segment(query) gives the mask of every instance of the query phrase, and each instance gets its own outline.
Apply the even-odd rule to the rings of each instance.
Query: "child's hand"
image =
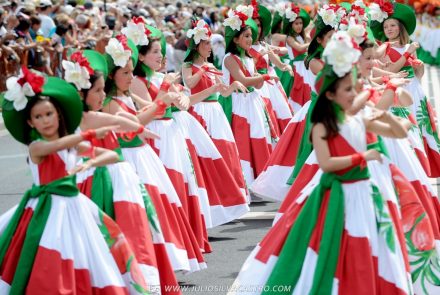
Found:
[[[93,165],[93,159],[89,159],[89,160],[78,165],[77,165],[72,169],[68,171],[68,173],[69,175],[73,175],[87,170],[91,168]]]
[[[382,159],[381,155],[377,150],[373,149],[371,150],[369,150],[363,153],[363,155],[366,161],[376,160],[382,163]]]
[[[121,126],[115,125],[111,126],[108,126],[95,129],[96,134],[96,138],[98,139],[102,139],[110,132],[119,128]]]

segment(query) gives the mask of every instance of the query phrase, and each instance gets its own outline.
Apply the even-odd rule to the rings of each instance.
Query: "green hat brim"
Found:
[[[262,27],[263,30],[262,35],[263,33],[263,37],[267,36],[271,30],[272,15],[271,14],[269,10],[264,6],[260,4],[258,6],[258,13]]]
[[[254,20],[252,18],[248,18],[245,23],[245,25],[249,26],[251,29],[252,33],[252,37],[253,43],[258,39],[258,27]],[[233,30],[228,26],[225,28],[225,37],[226,47],[227,49],[229,45],[233,39],[241,31]]]
[[[271,29],[271,33],[274,34],[274,31],[282,21],[283,19],[278,12],[275,12],[274,16],[272,20]]]
[[[81,121],[83,108],[81,99],[75,87],[69,83],[61,79],[54,77],[45,77],[45,83],[39,96],[50,96],[57,102],[61,109],[67,131],[70,134],[74,133]],[[27,122],[27,107],[19,112],[15,110],[11,102],[4,99],[2,105],[3,109],[2,113],[5,126],[14,138],[18,141],[25,144],[31,130],[31,128]],[[28,104],[33,99],[37,96],[28,99]],[[0,94],[3,98],[4,93]]]
[[[394,13],[387,19],[391,18],[399,20],[404,26],[407,31],[408,35],[410,35],[415,31],[416,25],[416,18],[414,10],[409,6],[404,4],[398,3],[394,3]],[[383,42],[387,40],[383,28],[383,22],[381,23],[377,21],[373,21],[372,22],[370,18],[370,27],[375,39]]]
[[[84,49],[83,54],[86,58],[90,64],[91,68],[96,71],[98,71],[102,73],[104,77],[104,80],[106,80],[108,76],[108,67],[106,59],[103,55],[96,51],[92,50],[85,50]]]
[[[311,20],[310,16],[305,10],[301,8],[298,17],[302,18],[303,22],[303,28],[305,29],[309,24]],[[290,21],[285,17],[283,17],[283,28],[282,32],[285,34],[287,34],[292,22],[288,22]]]
[[[137,47],[132,40],[127,38],[127,44],[128,46],[131,50],[131,59],[134,67],[135,66],[136,66],[138,59],[138,51]],[[111,73],[115,68],[116,67],[114,63],[113,58],[107,53],[105,53],[105,57],[107,65],[107,75]]]
[[[156,38],[160,39],[161,48],[161,52],[164,58],[166,55],[166,40],[165,36],[162,31],[150,25],[146,25],[146,27],[151,33],[150,38]]]

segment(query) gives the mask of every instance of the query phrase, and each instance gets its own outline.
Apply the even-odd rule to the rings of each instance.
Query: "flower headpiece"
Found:
[[[152,33],[147,29],[145,28],[145,24],[144,20],[140,17],[133,17],[132,20],[128,21],[127,26],[122,29],[121,31],[125,36],[133,41],[136,46],[141,46],[150,44],[149,43],[148,35]]]
[[[193,29],[188,30],[187,33],[187,37],[193,39],[196,45],[200,43],[201,40],[208,40],[211,35],[212,34],[208,24],[203,20],[199,20],[193,25]]]
[[[291,4],[287,4],[285,8],[285,16],[289,21],[290,22],[294,22],[297,18],[298,17],[300,12],[300,8],[293,3],[289,3]]]
[[[354,39],[354,41],[358,44],[360,44],[366,40],[364,39],[367,39],[368,32],[367,34],[366,22],[361,21],[358,19],[354,17],[349,17],[351,18],[343,18],[339,27],[339,30],[346,31],[350,37]]]
[[[240,12],[244,14],[249,18],[252,18],[254,13],[255,7],[252,6],[254,5],[240,5],[236,7],[235,11]]]
[[[377,21],[377,22],[381,23],[390,16],[394,13],[394,8],[393,3],[390,2],[385,0],[375,0],[375,2],[370,4],[369,9],[370,7],[368,14],[370,15],[370,19],[373,21]]]
[[[62,65],[65,71],[64,78],[67,82],[74,84],[78,90],[85,89],[89,89],[91,86],[90,79],[90,75],[93,75],[94,72],[90,65],[89,61],[86,59],[82,53],[78,51],[72,54],[69,61],[65,60],[62,61]]]
[[[286,9],[289,4],[285,2],[280,2],[282,3],[277,3],[275,7],[275,11],[279,13],[278,14],[282,17],[285,16],[286,12]]]
[[[253,8],[253,13],[252,17],[253,19],[257,19],[259,16],[259,8],[258,4],[256,0],[251,0],[251,5]]]
[[[4,95],[5,100],[12,102],[15,110],[18,111],[25,109],[28,101],[27,97],[32,97],[42,92],[42,88],[44,84],[44,77],[35,73],[31,71],[26,67],[22,66],[20,73],[18,77],[11,77],[7,79],[6,84],[7,90]]]
[[[346,15],[346,10],[342,7],[338,5],[330,4],[326,4],[321,8],[319,9],[318,14],[321,18],[324,24],[330,26],[334,28],[337,28],[341,19]]]
[[[352,67],[359,59],[361,55],[361,52],[357,44],[350,36],[346,31],[337,31],[332,37],[326,46],[323,52],[323,57],[327,64],[331,66],[333,71],[338,77],[342,77],[351,71]]]
[[[228,18],[225,19],[223,24],[225,27],[229,27],[234,31],[238,31],[243,27],[245,27],[245,22],[248,20],[249,16],[242,12],[237,11],[233,11],[231,10],[228,14]]]
[[[127,63],[131,55],[131,51],[129,45],[128,47],[127,39],[125,35],[119,35],[115,37],[117,38],[112,38],[110,39],[108,44],[105,48],[105,52],[111,56],[115,65],[118,66],[122,67],[126,66]]]

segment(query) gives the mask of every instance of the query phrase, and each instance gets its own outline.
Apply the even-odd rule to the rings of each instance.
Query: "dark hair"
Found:
[[[49,101],[55,108],[58,114],[59,120],[59,124],[58,133],[59,137],[62,137],[67,135],[68,134],[65,121],[64,119],[64,115],[62,111],[62,109],[57,101],[51,97],[47,96],[38,95],[31,99],[30,100],[26,108],[26,119],[29,120],[31,119],[31,111],[36,104],[46,101]],[[31,135],[31,128],[28,123],[27,125],[26,123],[27,129],[27,133],[25,129],[25,142],[28,146],[34,139]]]
[[[327,98],[325,93],[317,98],[316,104],[312,111],[311,116],[311,123],[313,124],[322,123],[326,130],[326,135],[322,139],[328,139],[337,135],[339,131],[338,125],[337,116],[334,109],[333,102]],[[334,94],[340,83],[340,81],[350,74],[350,72],[341,78],[337,78],[327,89],[326,92],[328,91]]]
[[[160,43],[160,39],[158,38],[150,38],[149,41],[148,45],[143,45],[138,47],[139,56],[140,55],[145,55],[151,50],[153,43],[157,41],[158,42]],[[133,74],[136,76],[138,76],[143,77],[145,74],[142,69],[141,64],[142,66],[142,62],[139,59],[138,61],[134,68]]]
[[[117,71],[118,70],[122,68],[119,66],[115,66],[113,70],[109,74],[107,79],[105,83],[104,92],[106,93],[107,97],[111,97],[116,95],[117,89],[117,88],[114,81],[114,76]]]
[[[36,25],[37,25],[41,24],[41,20],[40,17],[34,15],[30,17],[31,26]]]
[[[304,20],[300,17],[296,18],[302,20],[303,27],[300,33],[296,33],[294,29],[292,27],[294,22],[291,22],[287,29],[287,35],[296,38],[297,36],[301,36],[305,43],[305,33]],[[296,19],[295,20],[296,22]]]
[[[316,51],[320,45],[317,41],[318,38],[322,39],[327,33],[334,29],[332,26],[328,25],[326,25],[323,29],[319,31],[319,33],[315,36],[316,42],[311,42],[308,48],[307,56],[304,61],[306,68],[309,69],[309,65],[311,60],[315,57],[316,58],[321,58],[321,56],[312,56]]]
[[[361,49],[363,51],[369,48],[373,48],[375,45],[375,43],[367,38],[360,44],[359,45],[359,46]]]
[[[30,26],[31,26],[31,22],[27,19],[21,19],[19,22],[19,23],[15,29],[18,32],[24,32],[28,30],[29,30]]]
[[[227,47],[226,49],[226,53],[230,53],[232,54],[239,55],[239,51],[236,44],[232,39],[231,41]],[[237,38],[247,30],[250,29],[252,33],[252,31],[251,27],[247,25],[246,25],[240,29],[240,31],[235,34],[234,38]],[[245,52],[245,53],[247,57],[251,57],[248,52]]]
[[[83,99],[82,101],[83,105],[83,109],[84,111],[88,111],[89,110],[86,102],[87,96],[90,89],[93,88],[94,83],[100,78],[103,77],[103,73],[99,71],[94,71],[94,73],[90,76],[89,80],[91,84],[91,87],[88,89],[82,89],[81,92]]]
[[[258,37],[257,38],[258,41],[264,41],[264,28],[263,23],[261,17],[258,17],[258,18],[260,25],[260,33]]]

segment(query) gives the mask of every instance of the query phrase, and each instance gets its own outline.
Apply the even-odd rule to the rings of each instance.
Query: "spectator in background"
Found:
[[[31,26],[29,30],[29,33],[33,41],[35,42],[38,35],[42,35],[42,32],[40,31],[41,25],[41,19],[37,16],[34,15],[30,17],[30,20]]]
[[[164,35],[166,39],[166,71],[169,72],[175,72],[176,68],[175,64],[174,49],[175,39],[175,35],[168,31],[164,31]]]
[[[39,9],[38,9],[40,20],[41,18],[41,31],[43,35],[43,37],[47,38],[51,37],[51,35],[55,29],[56,26],[54,21],[53,20],[50,16],[50,15],[52,11],[52,4],[51,0],[40,0]]]
[[[181,68],[183,63],[185,54],[187,49],[186,40],[186,36],[187,35],[183,34],[181,36],[175,44],[174,47],[174,55],[175,71],[179,73],[181,72]]]
[[[221,23],[219,20],[219,16],[217,11],[212,11],[210,14],[210,23],[211,31],[214,33],[219,33],[221,30]]]

